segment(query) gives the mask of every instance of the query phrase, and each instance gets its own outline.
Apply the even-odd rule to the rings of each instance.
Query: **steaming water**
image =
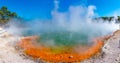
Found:
[[[76,46],[82,46],[80,45],[84,46],[83,45],[85,46],[92,45],[93,41],[92,43],[92,39],[96,38],[97,37],[103,36],[109,34],[115,30],[116,30],[116,26],[117,28],[116,24],[110,23],[86,23],[87,22],[83,23],[79,23],[81,24],[76,26],[78,26],[78,28],[74,28],[72,30],[72,27],[69,27],[73,25],[69,24],[68,26],[64,27],[62,27],[58,25],[52,26],[52,23],[51,23],[47,23],[49,22],[42,24],[36,27],[33,26],[27,30],[26,35],[28,36],[32,35],[30,36],[36,35],[40,37],[38,41],[40,44],[44,44],[46,47],[51,48],[52,51],[58,53],[59,51],[59,53],[64,51],[65,48],[66,50],[72,48]],[[47,26],[45,27],[43,29],[43,26]],[[55,23],[53,23],[53,24],[57,24]],[[68,21],[67,24],[69,23]],[[40,21],[39,23],[41,23]]]
[[[53,43],[53,44],[58,46],[62,45],[67,46],[71,46],[77,44],[86,44],[88,42],[87,38],[88,40],[88,36],[85,34],[83,34],[75,32],[64,31],[61,31],[57,32],[52,32],[44,33],[39,36],[41,36],[40,40],[41,38],[40,42],[42,42],[47,43],[47,41],[49,45],[49,42]]]

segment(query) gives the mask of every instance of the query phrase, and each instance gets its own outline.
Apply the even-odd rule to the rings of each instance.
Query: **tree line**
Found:
[[[6,6],[2,6],[0,9],[0,24],[4,24],[8,22],[9,22],[9,20],[13,18],[17,18],[17,13],[15,12],[13,12],[9,10],[8,9]]]
[[[103,19],[101,20],[110,22],[114,20],[118,22],[120,22],[120,16],[117,16],[116,20],[114,16],[108,17],[109,16],[105,16],[103,17],[98,17],[94,19],[98,20],[96,19]]]

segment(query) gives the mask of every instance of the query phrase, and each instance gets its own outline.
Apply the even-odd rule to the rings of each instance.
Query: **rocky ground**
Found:
[[[16,42],[19,40],[18,38],[13,36],[9,36],[8,33],[7,35],[5,31],[4,33],[0,34],[0,63],[36,63],[32,60],[28,59],[21,55],[22,54],[17,51],[16,50],[13,46],[15,43]]]
[[[106,41],[105,40],[105,44],[103,48],[102,49],[101,53],[99,54],[97,54],[99,55],[92,58],[86,60],[80,63],[120,63],[120,41],[119,43],[120,39],[120,30],[118,30],[118,31],[114,33],[114,34],[111,38]]]
[[[16,50],[14,46],[13,46],[17,41],[18,43],[19,38],[14,36],[9,36],[8,34],[4,33],[3,32],[1,36],[0,34],[0,63],[37,63],[37,62],[29,58],[24,57],[26,56],[21,55],[21,53],[17,51]],[[105,40],[105,44],[103,48],[102,49],[101,53],[98,54],[98,56],[95,56],[89,59],[83,61],[80,63],[120,63],[120,47],[119,49],[120,43],[119,44],[120,37],[120,30],[116,32],[111,38],[106,41]],[[41,63],[40,60],[39,63]]]

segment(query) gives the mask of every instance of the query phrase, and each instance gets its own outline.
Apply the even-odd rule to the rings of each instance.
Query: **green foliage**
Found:
[[[120,16],[118,16],[118,21],[120,21]]]
[[[94,20],[101,19],[104,21],[106,21],[110,22],[114,20],[114,16],[109,17],[107,16],[105,17],[94,18],[96,19]],[[120,22],[120,16],[117,16],[117,19],[115,20],[117,23]]]
[[[9,20],[13,18],[17,18],[17,14],[14,12],[12,12],[9,10],[8,9],[6,6],[4,6],[0,8],[0,24],[4,24],[8,22]]]

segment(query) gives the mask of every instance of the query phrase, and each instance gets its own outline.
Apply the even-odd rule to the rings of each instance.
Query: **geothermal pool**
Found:
[[[91,57],[99,52],[104,44],[104,40],[107,40],[104,38],[108,38],[110,36],[103,38],[99,38],[97,37],[102,35],[99,33],[96,34],[91,37],[89,32],[91,31],[87,31],[83,32],[84,31],[74,32],[72,30],[72,32],[64,30],[65,31],[56,31],[42,32],[37,35],[33,34],[27,35],[26,37],[22,38],[18,45],[23,49],[24,49],[24,52],[28,55],[34,58],[41,58],[41,60],[43,60],[53,62],[70,62],[81,61],[83,60]],[[27,33],[29,33],[28,30]]]
[[[37,43],[39,43],[43,45],[48,48],[50,48],[53,53],[60,53],[71,49],[75,49],[75,50],[71,50],[75,52],[76,49],[77,47],[82,46],[81,49],[83,47],[84,50],[86,48],[87,49],[91,46],[93,45],[93,39],[97,37],[101,36],[101,33],[97,32],[99,33],[90,33],[93,31],[87,30],[89,31],[81,30],[77,31],[63,30],[56,30],[55,28],[54,32],[52,29],[52,31],[48,31],[33,33],[35,32],[28,30],[30,31],[25,32],[27,33],[26,36],[36,36],[40,37],[37,39]],[[69,54],[71,52],[70,50]]]
[[[25,53],[30,56],[34,58],[40,58],[41,60],[53,62],[72,62],[81,61],[91,57],[92,56],[99,52],[102,47],[104,44],[103,39],[98,38],[94,40],[94,44],[90,47],[90,45],[88,49],[86,46],[80,46],[80,44],[77,48],[78,51],[74,51],[74,47],[68,47],[70,46],[66,47],[68,46],[65,47],[57,46],[57,48],[53,48],[53,50],[49,47],[45,47],[44,45],[36,43],[35,43],[34,39],[35,40],[39,38],[36,36],[32,36],[30,37],[26,37],[22,39],[21,40],[18,45],[22,48],[23,48]]]

